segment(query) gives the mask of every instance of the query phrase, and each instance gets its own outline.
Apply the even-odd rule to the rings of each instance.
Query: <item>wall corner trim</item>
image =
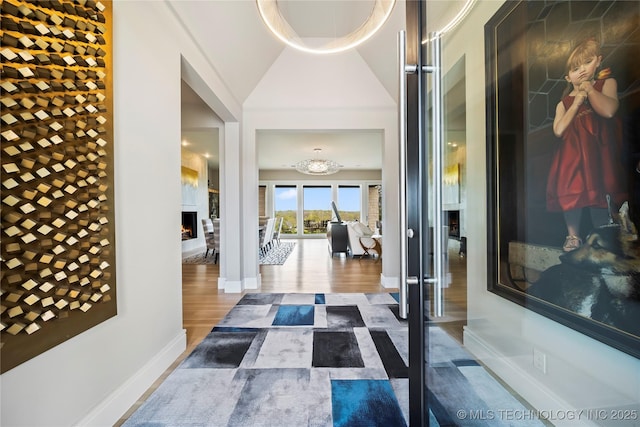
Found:
[[[225,285],[224,287],[225,293],[240,293],[244,290],[242,281],[239,280],[235,281],[225,280]]]
[[[399,277],[384,276],[382,273],[380,276],[380,284],[385,288],[398,288],[399,286]]]
[[[246,277],[248,278],[244,278],[243,283],[244,281],[244,289],[248,289],[255,290],[259,289],[260,282],[258,278],[259,277]]]

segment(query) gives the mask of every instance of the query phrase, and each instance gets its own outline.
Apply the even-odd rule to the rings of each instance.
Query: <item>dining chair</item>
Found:
[[[280,243],[280,236],[284,218],[282,217],[278,217],[280,218],[276,218],[276,224],[277,224],[274,228],[273,239],[272,239],[275,244],[279,245]]]
[[[275,223],[276,218],[269,218],[266,223],[262,241],[261,244],[260,251],[262,255],[266,254],[270,247],[273,239]]]
[[[209,218],[202,219],[202,224],[206,245],[206,251],[204,257],[207,257],[210,249],[212,251],[212,255],[216,256],[215,237],[213,221]]]
[[[221,236],[220,231],[221,225],[221,221],[219,218],[212,220],[213,228],[214,232],[213,233],[214,257],[214,263],[218,263],[220,252],[220,238]]]

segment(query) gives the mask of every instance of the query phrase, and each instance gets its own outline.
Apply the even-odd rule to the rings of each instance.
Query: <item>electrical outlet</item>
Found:
[[[541,372],[545,374],[547,373],[546,358],[546,354],[541,351],[541,350],[534,348],[533,351],[533,364],[535,368],[541,371]]]

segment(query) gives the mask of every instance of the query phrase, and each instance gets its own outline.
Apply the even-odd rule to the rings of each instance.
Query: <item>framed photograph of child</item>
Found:
[[[507,1],[485,25],[487,143],[488,269],[488,290],[629,354],[640,358],[640,253],[638,234],[639,188],[638,158],[640,135],[640,62],[637,47],[640,1],[619,0],[592,2],[570,1]]]

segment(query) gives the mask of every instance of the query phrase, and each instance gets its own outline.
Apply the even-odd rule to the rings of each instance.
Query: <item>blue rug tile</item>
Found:
[[[388,380],[331,380],[333,427],[355,427],[360,426],[365,427],[398,427],[407,426],[391,385]]]
[[[272,323],[273,326],[313,326],[314,322],[314,305],[287,305],[285,306],[280,306]]]
[[[428,390],[427,391],[427,397],[429,409],[430,421],[432,416],[440,426],[455,426],[457,425],[454,421],[449,415],[446,409],[438,399],[435,394]]]
[[[324,305],[325,303],[325,295],[323,294],[315,294],[315,304],[319,304]]]
[[[353,331],[321,331],[315,330],[313,336],[313,350],[312,367],[344,368],[365,367],[357,340]]]
[[[476,360],[472,359],[455,359],[451,361],[454,365],[458,367],[471,366],[482,366]]]

